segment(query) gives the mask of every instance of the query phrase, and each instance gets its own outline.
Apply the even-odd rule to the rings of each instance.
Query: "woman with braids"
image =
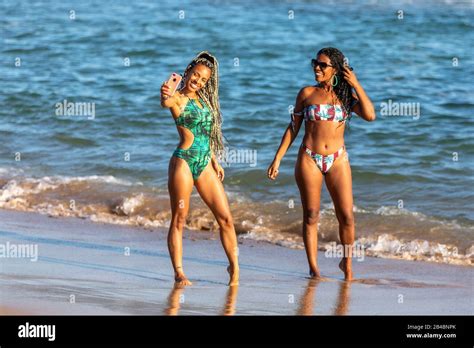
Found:
[[[191,285],[184,272],[182,261],[182,233],[189,207],[191,193],[195,185],[203,201],[208,205],[215,217],[220,227],[220,237],[230,264],[227,269],[230,275],[229,285],[237,285],[239,280],[239,273],[237,241],[229,206],[222,182],[224,178],[224,171],[217,161],[217,155],[223,148],[221,125],[222,121],[218,95],[219,82],[218,77],[218,60],[206,50],[198,54],[186,68],[181,85],[178,91],[172,95],[169,87],[165,82],[161,88],[161,105],[165,108],[169,108],[178,130],[180,141],[170,160],[168,184],[172,214],[168,237],[168,246],[175,275],[175,281],[177,285]]]
[[[304,118],[305,122],[305,134],[299,152],[295,168],[295,176],[300,192],[303,209],[303,236],[309,267],[310,277],[319,278],[320,274],[317,262],[317,225],[319,217],[321,187],[324,180],[333,201],[339,225],[339,236],[344,249],[344,255],[339,265],[347,281],[352,279],[352,245],[354,241],[355,226],[354,222],[351,169],[344,144],[344,134],[345,124],[354,112],[366,121],[373,121],[376,117],[373,105],[351,69],[346,65],[344,56],[338,49],[330,47],[321,49],[312,63],[317,85],[304,87],[298,93],[292,119],[284,134],[274,159],[268,169],[268,177],[273,180],[277,177],[281,160],[296,137]]]

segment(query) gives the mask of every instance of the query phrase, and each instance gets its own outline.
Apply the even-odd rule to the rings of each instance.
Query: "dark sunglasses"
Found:
[[[312,59],[311,61],[311,65],[313,68],[313,69],[317,67],[319,65],[322,70],[326,69],[328,67],[333,67],[333,66],[328,64],[324,62],[320,62],[315,59]],[[353,71],[353,68],[348,65],[343,65],[346,67],[350,70]]]
[[[314,69],[315,68],[318,66],[323,70],[327,68],[328,67],[333,67],[333,66],[324,62],[317,61],[316,59],[312,59],[311,61],[311,65]]]

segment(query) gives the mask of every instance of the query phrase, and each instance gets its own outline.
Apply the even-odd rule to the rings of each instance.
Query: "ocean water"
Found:
[[[159,87],[171,72],[182,72],[189,61],[201,50],[209,50],[220,60],[220,99],[224,120],[223,128],[230,152],[255,156],[227,165],[225,185],[239,235],[301,249],[301,204],[293,173],[297,150],[304,130],[283,159],[278,180],[271,182],[266,177],[266,170],[273,157],[289,119],[288,111],[301,87],[315,83],[309,61],[321,47],[333,46],[342,50],[377,109],[377,121],[369,123],[354,116],[344,138],[352,165],[357,240],[370,255],[473,265],[474,208],[473,82],[474,5],[471,1],[260,1],[34,1],[1,1],[0,6],[1,39],[0,92],[0,208],[42,212],[55,216],[77,216],[99,221],[147,226],[168,226],[170,215],[166,185],[168,161],[179,140],[170,112],[160,108]],[[321,249],[337,239],[337,223],[329,196],[324,187],[320,227]],[[194,193],[188,227],[199,229],[217,228],[210,213]],[[90,105],[90,115],[57,115],[57,104],[65,101]],[[395,106],[413,107],[398,115]]]

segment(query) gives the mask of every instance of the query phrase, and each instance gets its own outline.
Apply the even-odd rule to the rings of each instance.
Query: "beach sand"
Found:
[[[38,261],[27,258],[5,257],[0,258],[0,315],[30,314],[35,315],[119,314],[148,315],[365,315],[381,314],[408,315],[439,314],[473,314],[473,267],[367,257],[361,262],[354,260],[355,281],[350,283],[343,281],[343,274],[338,268],[339,259],[325,257],[324,252],[319,252],[319,263],[323,279],[318,281],[308,279],[306,257],[304,251],[239,238],[239,246],[241,269],[241,282],[239,287],[227,287],[228,275],[226,271],[227,261],[216,232],[186,231],[184,243],[184,270],[194,285],[183,289],[174,288],[173,274],[167,250],[165,229],[147,229],[97,223],[77,218],[53,218],[40,214],[0,210],[0,245],[32,244],[38,247]]]

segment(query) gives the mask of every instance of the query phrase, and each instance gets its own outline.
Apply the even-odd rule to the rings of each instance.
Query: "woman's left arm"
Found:
[[[373,104],[370,99],[365,92],[363,88],[357,79],[355,73],[345,66],[343,71],[344,77],[351,87],[353,87],[357,95],[358,99],[358,103],[354,106],[352,111],[367,121],[374,121],[376,118],[376,116]]]

